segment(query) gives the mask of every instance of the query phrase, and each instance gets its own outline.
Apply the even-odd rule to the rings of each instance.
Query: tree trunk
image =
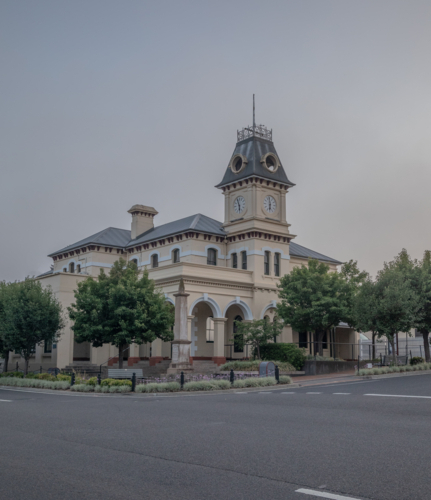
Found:
[[[376,345],[375,347],[376,333],[374,332],[372,332],[372,358],[373,360],[376,359]]]
[[[323,357],[323,337],[325,332],[323,331],[319,331],[317,334],[318,350],[319,356]]]
[[[430,351],[429,336],[429,332],[424,332],[423,335],[425,359],[428,364],[430,361]]]
[[[4,360],[3,373],[6,373],[8,370],[8,364],[10,351],[6,351],[4,354]]]
[[[27,376],[28,372],[29,360],[30,359],[26,357],[25,359],[24,372],[24,376]]]
[[[123,354],[124,344],[120,344],[122,345],[119,345],[119,368],[122,369],[123,367]]]
[[[397,364],[397,360],[395,348],[395,338],[393,337],[391,337],[390,342],[392,349],[392,353],[393,363],[395,367]]]

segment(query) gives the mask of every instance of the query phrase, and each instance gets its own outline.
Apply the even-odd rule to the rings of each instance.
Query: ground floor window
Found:
[[[206,342],[209,343],[214,343],[214,322],[213,317],[208,317],[206,323]]]
[[[45,342],[44,345],[44,353],[51,353],[52,351],[52,343],[50,342]]]

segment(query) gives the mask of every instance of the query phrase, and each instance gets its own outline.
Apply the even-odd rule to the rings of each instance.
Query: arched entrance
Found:
[[[239,340],[238,337],[236,322],[243,321],[246,319],[243,310],[239,304],[235,303],[228,307],[225,313],[227,319],[225,333],[225,357],[228,359],[240,359],[249,358],[251,354],[250,346],[241,346],[234,340]]]

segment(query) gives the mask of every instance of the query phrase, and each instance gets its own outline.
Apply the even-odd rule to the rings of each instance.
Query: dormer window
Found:
[[[152,268],[157,268],[158,266],[158,256],[157,254],[153,254],[151,258],[152,266]]]
[[[207,264],[210,265],[216,266],[217,264],[217,250],[212,248],[209,248],[207,254]]]
[[[179,263],[180,261],[180,250],[178,249],[174,249],[172,253],[172,259],[173,263]]]

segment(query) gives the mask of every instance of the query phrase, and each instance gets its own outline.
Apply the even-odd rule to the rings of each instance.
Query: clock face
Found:
[[[234,204],[234,209],[237,214],[239,214],[244,211],[245,205],[245,201],[244,197],[240,196],[239,196],[235,199]]]
[[[266,212],[271,214],[275,212],[276,208],[276,202],[274,198],[271,196],[269,195],[265,197],[264,202],[264,208]]]

